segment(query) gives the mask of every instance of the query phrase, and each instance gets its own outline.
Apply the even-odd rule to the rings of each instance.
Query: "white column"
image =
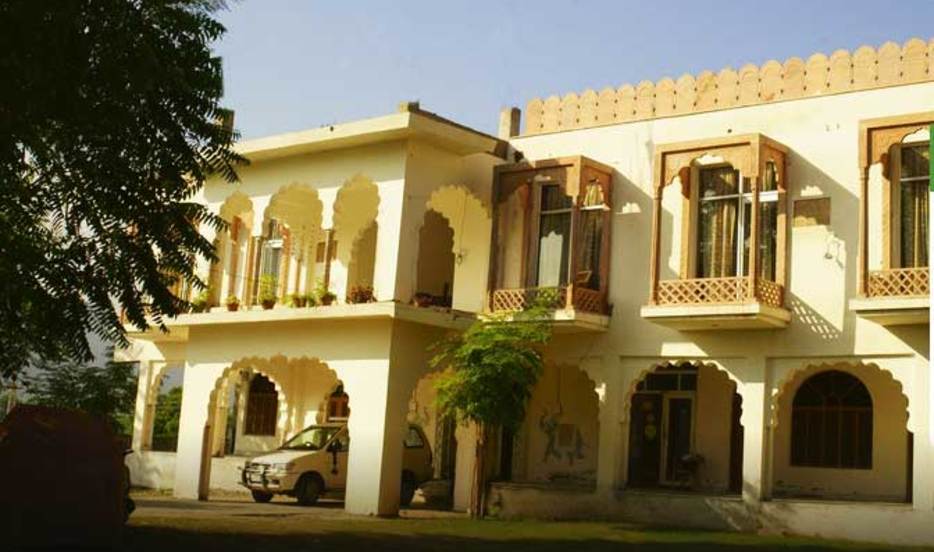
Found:
[[[769,400],[770,402],[770,385],[765,357],[753,357],[739,361],[746,364],[733,373],[738,373],[741,381],[737,386],[737,392],[742,396],[742,414],[741,423],[743,427],[743,481],[742,496],[746,502],[756,503],[769,498],[771,490],[770,479],[770,463],[771,457]]]
[[[136,400],[134,412],[134,425],[131,446],[134,451],[139,452],[143,450],[143,445],[146,440],[146,434],[152,430],[149,426],[152,422],[152,418],[149,406],[149,397],[153,383],[152,379],[153,369],[153,361],[143,361],[139,363],[138,383]]]
[[[205,444],[205,429],[209,420],[210,396],[218,379],[227,365],[219,364],[196,364],[186,363],[184,374],[184,382],[177,449],[174,494],[177,498],[203,499],[207,497],[206,489],[201,486],[202,470],[205,483],[210,480],[210,461],[205,462],[204,452]]]
[[[350,366],[337,370],[350,398],[351,415],[348,422],[350,441],[345,509],[349,513],[369,515],[394,515],[398,512],[402,465],[402,445],[406,423],[406,415],[410,388],[407,378],[401,377],[392,370],[388,359],[356,361]]]
[[[414,284],[414,276],[409,268],[401,260],[405,251],[406,259],[410,258],[412,253],[417,247],[417,235],[414,243],[409,239],[402,239],[403,226],[403,213],[405,201],[405,180],[379,182],[379,194],[380,200],[377,218],[378,229],[375,259],[374,291],[379,301],[387,301],[395,299],[408,300],[412,293],[402,293],[398,288],[410,289]]]
[[[591,362],[584,363],[584,367],[591,378],[595,381],[599,402],[599,428],[596,482],[598,492],[610,493],[620,486],[619,472],[622,450],[622,437],[620,412],[622,401],[622,373],[618,360],[610,355]]]
[[[913,475],[912,483],[913,487],[913,509],[928,512],[934,510],[934,377],[931,373],[931,368],[927,358],[919,356],[918,363],[916,391],[909,404],[909,424],[914,426]],[[916,424],[911,424],[911,419],[921,420]]]
[[[453,486],[453,511],[466,512],[470,506],[470,499],[474,468],[476,463],[477,427],[473,424],[458,424],[455,430],[457,445]]]

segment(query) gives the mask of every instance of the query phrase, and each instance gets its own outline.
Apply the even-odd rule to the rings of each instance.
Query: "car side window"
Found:
[[[406,435],[404,442],[404,446],[407,448],[421,448],[424,446],[424,442],[420,433],[416,428],[410,427]]]

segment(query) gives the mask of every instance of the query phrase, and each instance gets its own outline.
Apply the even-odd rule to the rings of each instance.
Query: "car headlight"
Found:
[[[287,463],[276,463],[271,466],[273,471],[282,472],[289,472],[294,468],[295,464],[294,462],[289,462]]]

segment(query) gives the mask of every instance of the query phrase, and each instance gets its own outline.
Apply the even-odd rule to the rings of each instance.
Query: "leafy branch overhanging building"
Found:
[[[934,41],[913,40],[729,70],[528,102],[522,134],[517,108],[502,112],[499,137],[488,136],[407,104],[388,116],[244,142],[237,149],[252,161],[236,185],[210,181],[200,198],[231,225],[214,238],[221,261],[204,269],[211,283],[213,309],[168,320],[169,333],[135,333],[126,357],[141,363],[132,467],[136,484],[172,488],[178,497],[206,498],[212,488],[233,488],[244,457],[271,449],[306,425],[351,412],[345,510],[363,515],[397,512],[405,420],[422,424],[433,446],[438,486],[463,509],[474,455],[472,429],[437,420],[427,351],[432,343],[490,311],[516,311],[537,297],[553,300],[555,335],[521,430],[497,437],[489,505],[502,515],[617,518],[718,528],[767,529],[858,539],[934,543],[934,381],[929,363],[928,186],[934,102]],[[177,452],[158,452],[153,426],[161,381],[173,367],[185,369]],[[307,308],[285,306],[287,296],[311,292],[319,281],[338,296],[334,305]],[[269,311],[256,305],[261,283],[273,279],[280,304]],[[235,313],[223,307],[231,294],[243,304]]]

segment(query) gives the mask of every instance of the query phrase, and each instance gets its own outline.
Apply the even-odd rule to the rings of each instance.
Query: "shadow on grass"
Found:
[[[569,525],[567,534],[540,538],[516,535],[498,528],[493,536],[485,537],[413,532],[402,534],[391,532],[375,532],[363,527],[369,522],[364,521],[360,531],[333,531],[274,534],[237,533],[155,526],[133,526],[128,528],[123,549],[133,551],[185,552],[191,550],[221,550],[225,552],[256,551],[270,552],[307,550],[317,552],[334,551],[349,552],[358,550],[411,552],[445,550],[455,551],[516,552],[620,551],[637,550],[644,552],[701,552],[731,550],[818,552],[840,550],[882,551],[893,549],[880,546],[830,542],[825,545],[801,539],[734,534],[653,530],[634,531],[629,527],[615,528],[607,535],[597,537],[582,534]],[[309,530],[313,529],[315,521],[309,520]]]

